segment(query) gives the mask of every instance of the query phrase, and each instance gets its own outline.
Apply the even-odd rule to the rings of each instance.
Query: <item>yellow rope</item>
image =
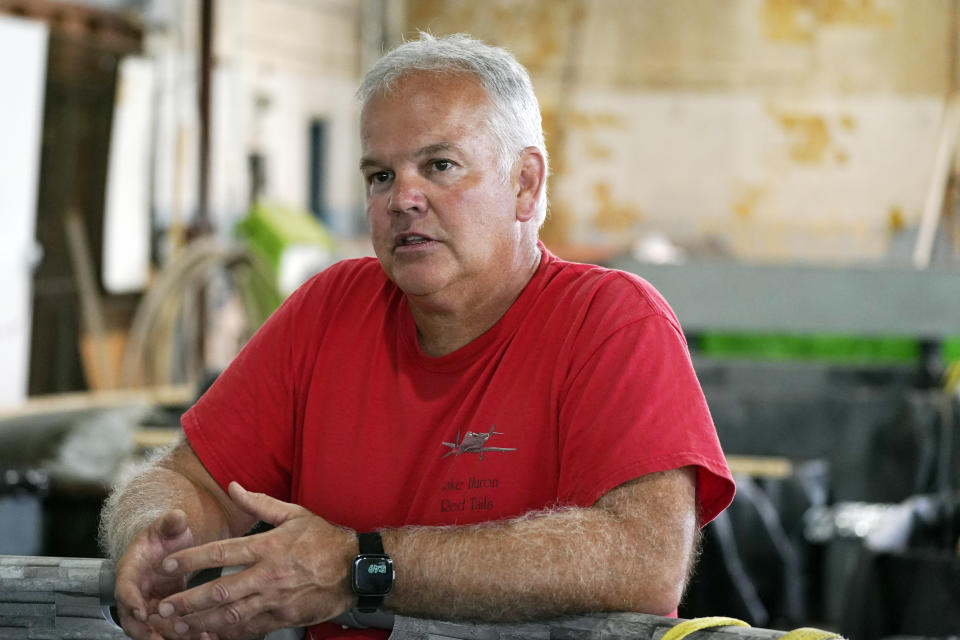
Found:
[[[715,616],[713,617],[704,617],[687,620],[676,625],[665,633],[660,640],[680,640],[697,631],[708,628],[726,626],[750,627],[745,621],[729,617]]]
[[[842,636],[833,632],[823,630],[809,627],[801,627],[793,630],[783,635],[779,640],[825,640],[838,639],[842,640]]]
[[[948,366],[945,372],[945,382],[944,387],[946,392],[951,393],[960,389],[960,359]]]

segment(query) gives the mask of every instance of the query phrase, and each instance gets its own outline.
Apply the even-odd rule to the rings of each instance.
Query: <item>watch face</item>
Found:
[[[394,569],[392,560],[388,555],[372,554],[361,554],[354,558],[352,584],[353,591],[359,595],[378,596],[385,596],[391,592],[394,580]]]

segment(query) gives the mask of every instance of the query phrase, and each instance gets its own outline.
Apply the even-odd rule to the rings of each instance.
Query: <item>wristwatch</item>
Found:
[[[351,583],[353,592],[359,596],[357,611],[364,613],[371,613],[376,611],[386,595],[392,591],[395,575],[393,561],[384,551],[380,533],[358,533],[359,553],[353,560]]]

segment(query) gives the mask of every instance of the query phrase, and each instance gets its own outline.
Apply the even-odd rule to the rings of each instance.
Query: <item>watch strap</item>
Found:
[[[384,554],[384,550],[381,535],[377,532],[371,532],[367,533],[357,533],[359,550],[359,554],[378,554],[376,555]]]
[[[357,533],[359,553],[361,555],[384,555],[384,550],[381,535],[377,532]],[[384,598],[381,596],[359,595],[358,598],[357,610],[362,613],[372,613],[377,611]]]
[[[357,611],[361,613],[373,613],[377,611],[384,598],[381,596],[364,596],[358,596]]]

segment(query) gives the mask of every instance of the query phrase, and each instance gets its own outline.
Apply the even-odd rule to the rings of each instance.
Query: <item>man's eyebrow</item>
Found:
[[[454,143],[448,142],[439,142],[423,147],[417,151],[416,156],[418,157],[427,156],[452,151],[459,151],[460,147]]]
[[[363,157],[359,164],[359,168],[361,171],[367,168],[372,167],[378,167],[382,165],[373,158]]]
[[[421,157],[450,152],[460,152],[461,148],[457,144],[450,142],[438,142],[423,147],[417,150],[414,155],[416,157]],[[363,157],[360,161],[359,167],[361,171],[371,167],[383,167],[382,163],[371,157]]]

